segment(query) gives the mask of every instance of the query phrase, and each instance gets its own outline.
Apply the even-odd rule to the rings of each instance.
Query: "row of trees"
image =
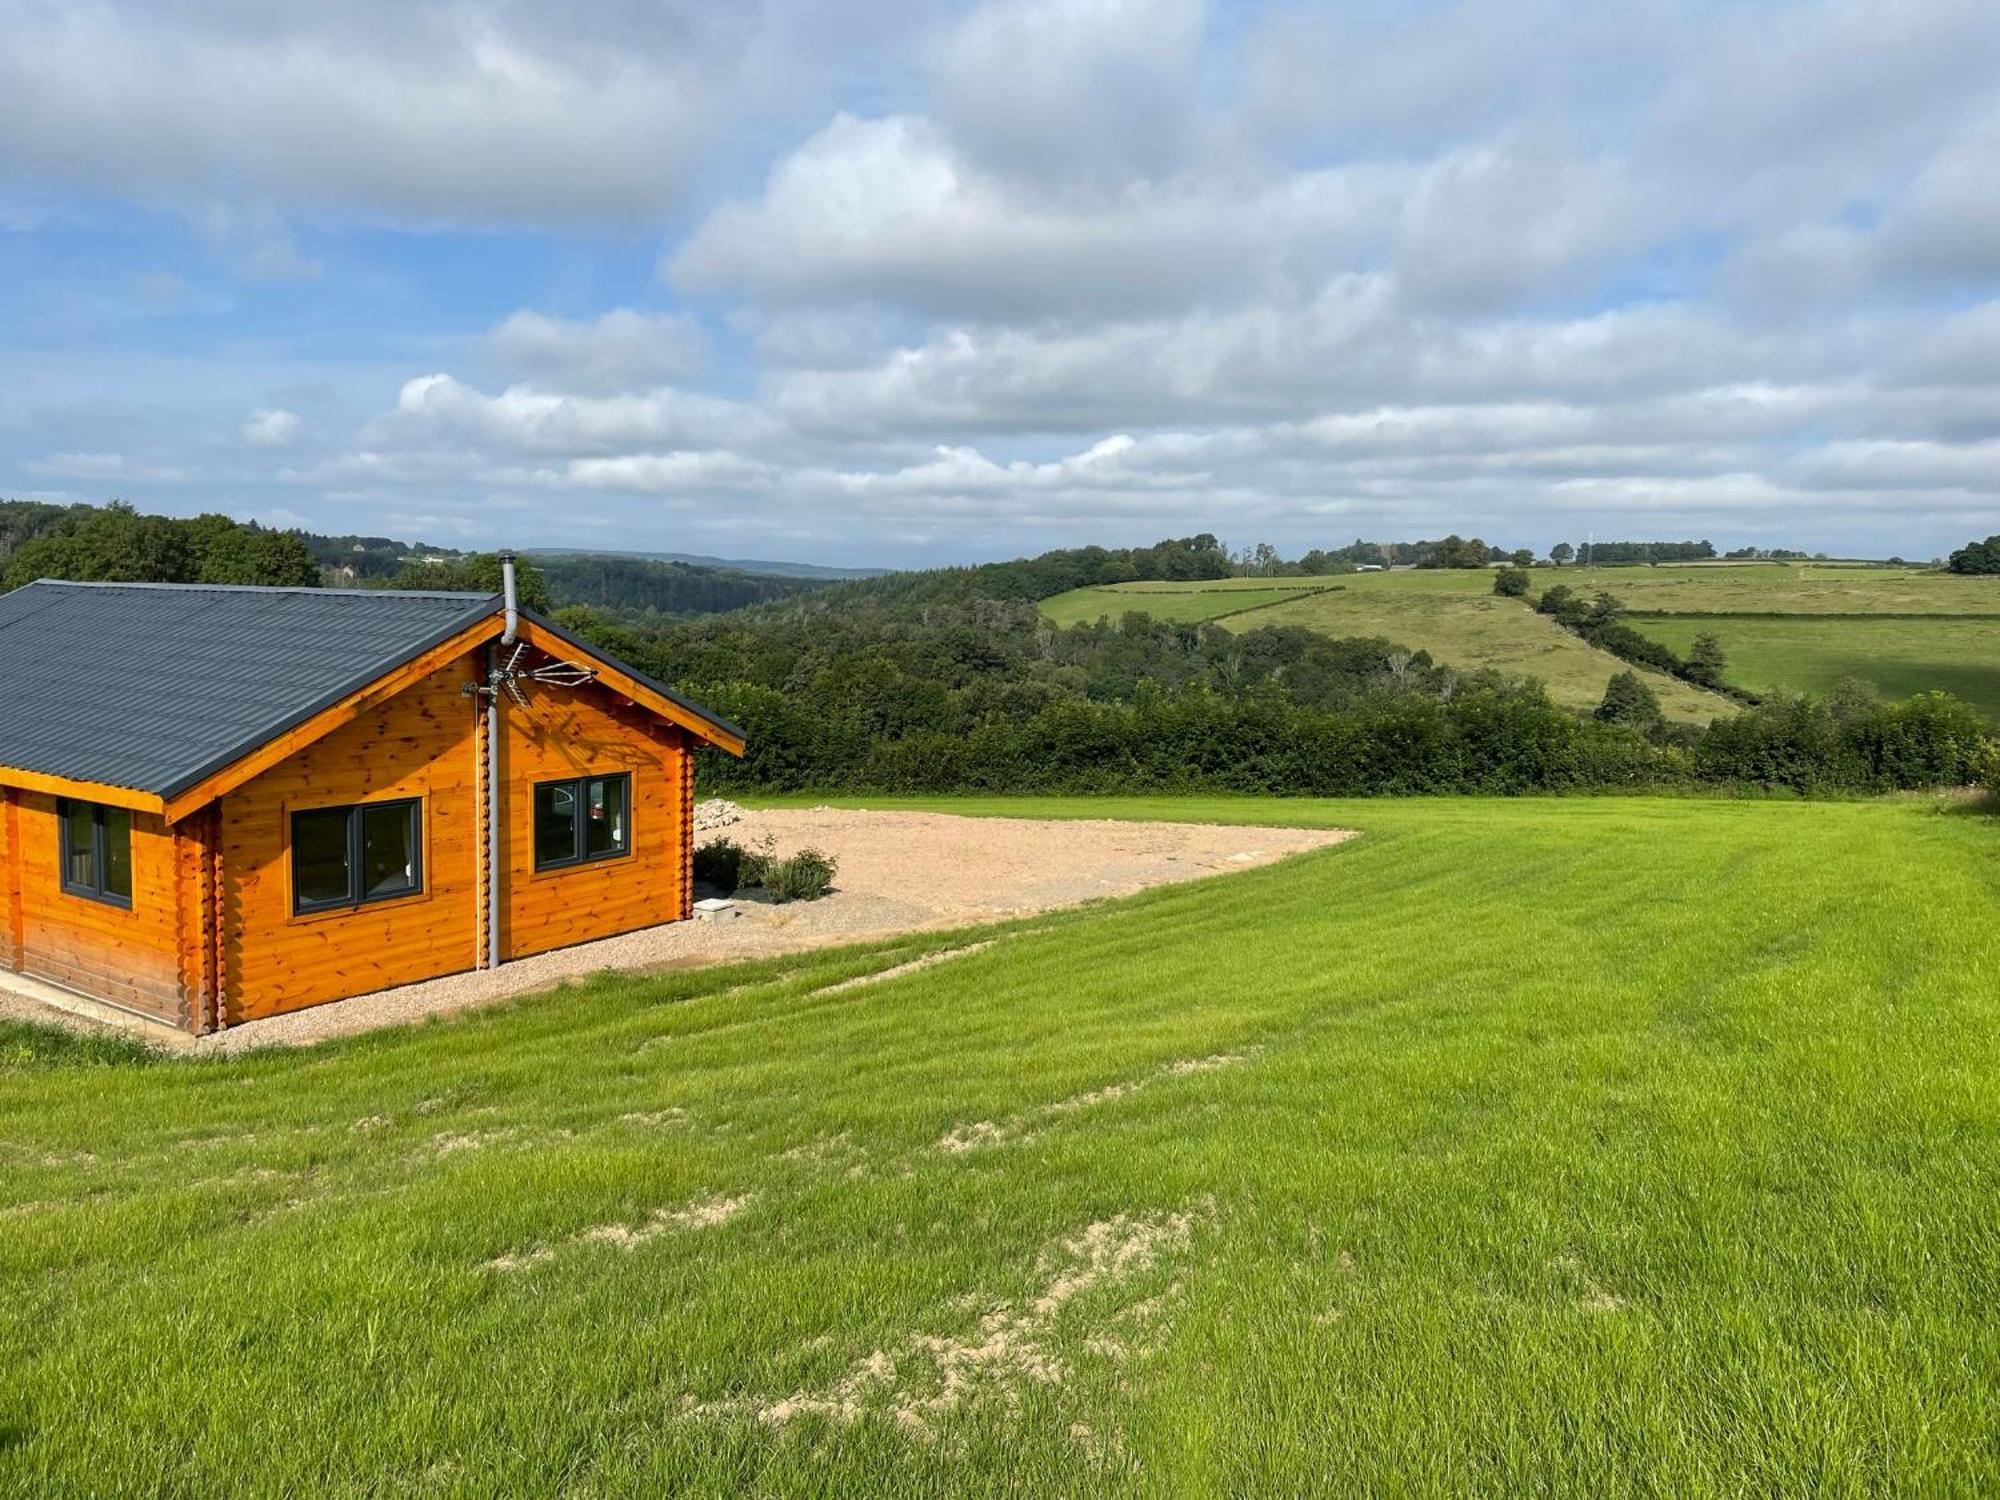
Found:
[[[126,504],[60,506],[38,502],[0,501],[0,588],[11,588],[44,577],[91,581],[168,582],[310,587],[325,583],[403,588],[485,588],[481,580],[500,576],[492,555],[464,554],[381,537],[275,530],[212,513],[188,519],[143,514]],[[754,577],[734,571],[636,558],[561,555],[543,558],[535,589],[537,609],[559,600],[613,609],[673,613],[721,612],[824,586],[813,580]]]
[[[1207,534],[1125,552],[1086,548],[990,567],[894,575],[833,585],[716,615],[675,615],[569,606],[556,613],[570,627],[738,720],[750,734],[749,757],[705,765],[704,782],[718,789],[981,790],[1221,789],[1280,793],[1507,792],[1686,783],[1864,790],[1951,783],[1998,772],[1980,716],[1940,694],[1902,704],[1781,699],[1698,730],[1666,726],[1642,678],[1620,673],[1597,715],[1579,716],[1554,704],[1539,684],[1486,672],[1465,674],[1380,638],[1338,640],[1291,626],[1232,633],[1215,625],[1158,622],[1140,613],[1057,630],[1039,616],[1043,595],[1134,569],[1187,577],[1225,577],[1231,560]],[[7,561],[9,581],[47,574],[174,581],[311,583],[318,572],[302,539],[210,516],[177,522],[117,507],[59,519],[59,529],[21,544]],[[1618,600],[1552,586],[1537,606],[1604,647],[1717,686],[1725,664],[1708,642],[1684,663],[1621,623]],[[498,560],[483,554],[404,564],[392,586],[496,592]],[[551,608],[549,579],[523,561],[521,595],[531,608]]]
[[[1535,603],[1535,610],[1552,618],[1593,645],[1623,659],[1658,670],[1713,691],[1730,693],[1749,701],[1748,695],[1729,687],[1725,679],[1727,662],[1718,638],[1708,632],[1697,635],[1684,659],[1667,646],[1621,622],[1626,608],[1615,596],[1602,591],[1587,600],[1566,585],[1556,584],[1546,589]]]
[[[140,514],[128,504],[67,508],[56,514],[20,515],[21,502],[9,502],[7,522],[32,521],[35,530],[29,538],[11,546],[0,574],[0,588],[11,589],[43,577],[96,581],[161,582],[318,586],[321,571],[309,547],[298,533],[272,530],[214,513],[185,519]]]
[[[1667,725],[1641,676],[1620,673],[1598,714],[1579,716],[1553,703],[1539,684],[1490,673],[1465,674],[1383,639],[1336,640],[1290,626],[1243,631],[1156,621],[1138,612],[1059,630],[1042,621],[1032,600],[984,594],[969,569],[857,582],[722,616],[646,621],[578,609],[558,614],[566,624],[735,719],[750,735],[748,757],[704,766],[704,785],[725,790],[994,791],[1224,790],[1332,794],[1547,791],[1642,785],[1748,785],[1860,790],[1964,781],[1977,773],[1987,730],[1977,713],[1946,698],[1848,708],[1830,731],[1822,708],[1789,700],[1752,710],[1752,723],[1729,730]],[[1574,628],[1635,653],[1662,650],[1621,623],[1615,598],[1580,599],[1565,588],[1549,607]],[[1712,641],[1674,667],[1691,679],[1721,683],[1724,664]],[[1001,569],[984,577],[1011,589],[1019,579]],[[1071,553],[1040,567],[1075,568]]]
[[[1566,562],[1573,558],[1594,565],[1659,564],[1712,560],[1718,555],[1710,541],[1596,541],[1592,540],[1575,547],[1560,543],[1552,552],[1552,560]]]
[[[1337,705],[1312,706],[1275,691],[1229,694],[1201,684],[1171,691],[1145,680],[1129,699],[1108,701],[1062,696],[1005,705],[1006,696],[946,690],[923,699],[900,699],[885,718],[883,700],[787,694],[743,684],[716,685],[707,700],[747,729],[751,750],[742,762],[718,758],[704,770],[704,785],[717,791],[1021,792],[1220,791],[1285,795],[1506,794],[1649,786],[1755,786],[1804,792],[1877,791],[1965,783],[1998,769],[1983,719],[1943,693],[1843,712],[1820,700],[1786,698],[1696,729],[1662,733],[1656,702],[1633,674],[1619,674],[1640,696],[1639,706],[1583,718],[1557,707],[1537,684],[1480,679],[1449,693],[1384,685]]]
[[[826,586],[821,580],[744,574],[740,571],[643,558],[582,554],[539,555],[536,560],[554,598],[609,609],[652,611],[665,614],[721,612],[780,599]]]
[[[1952,573],[1964,575],[2000,575],[2000,535],[1993,535],[1982,541],[1973,541],[1951,553],[1947,566]]]

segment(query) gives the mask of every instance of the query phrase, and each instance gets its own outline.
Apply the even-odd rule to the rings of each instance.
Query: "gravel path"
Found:
[[[812,845],[840,862],[834,891],[818,902],[771,905],[745,898],[735,921],[673,923],[510,963],[497,970],[459,974],[245,1024],[185,1044],[195,1052],[229,1052],[267,1045],[297,1045],[451,1012],[555,986],[563,980],[608,970],[645,970],[706,965],[929,929],[972,925],[1135,892],[1150,886],[1250,868],[1352,837],[1348,831],[1102,820],[1035,820],[819,808],[747,812],[725,832],[747,846],[770,836],[780,856]]]

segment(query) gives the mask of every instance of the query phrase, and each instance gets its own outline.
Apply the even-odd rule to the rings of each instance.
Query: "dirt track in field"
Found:
[[[1129,894],[1152,886],[1252,868],[1352,837],[1348,831],[1174,823],[967,817],[933,813],[816,808],[745,812],[739,822],[719,831],[749,847],[769,837],[780,856],[811,846],[839,860],[835,889],[819,902],[771,905],[746,892],[734,920],[677,922],[514,962],[495,970],[459,974],[245,1024],[189,1044],[201,1052],[302,1044],[470,1008],[609,969],[637,971],[715,964],[927,929],[969,926]],[[0,1013],[19,1013],[0,995]]]

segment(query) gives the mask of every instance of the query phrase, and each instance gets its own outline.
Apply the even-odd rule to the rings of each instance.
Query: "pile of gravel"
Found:
[[[694,827],[697,832],[713,831],[738,823],[744,818],[744,811],[735,803],[722,799],[713,799],[696,804],[694,811]]]

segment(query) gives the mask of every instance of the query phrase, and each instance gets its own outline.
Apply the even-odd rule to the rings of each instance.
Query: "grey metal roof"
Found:
[[[499,608],[499,598],[484,594],[191,585],[70,583],[44,580],[0,596],[0,766],[172,796]]]

